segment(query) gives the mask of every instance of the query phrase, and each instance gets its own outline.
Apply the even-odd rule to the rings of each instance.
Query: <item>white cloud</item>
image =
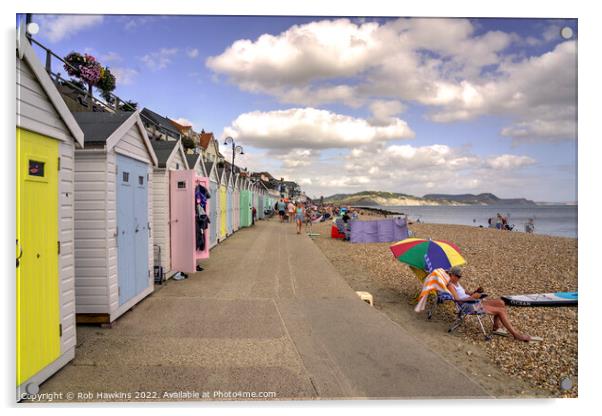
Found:
[[[549,120],[535,119],[534,120],[524,121],[502,129],[501,134],[504,136],[510,137],[516,140],[520,140],[535,141],[540,138],[544,137],[547,139],[560,139],[575,138],[577,135],[577,125],[576,120],[566,119],[551,119]]]
[[[488,159],[486,163],[493,169],[506,170],[515,169],[535,164],[537,162],[530,157],[526,156],[519,156],[506,154]]]
[[[137,16],[125,16],[122,20],[125,22],[124,27],[126,30],[131,31],[135,30],[142,26],[155,22],[162,18],[165,18],[165,16],[148,16],[141,15]]]
[[[100,15],[35,15],[34,20],[40,25],[40,35],[47,38],[51,42],[57,42],[63,39],[68,38],[83,30],[102,24],[104,17]]]
[[[188,48],[186,51],[187,56],[192,59],[193,59],[199,56],[199,50],[195,48]]]
[[[147,54],[140,58],[143,63],[151,70],[155,71],[166,68],[171,62],[173,57],[177,54],[178,50],[177,48],[161,48],[160,50]]]
[[[310,171],[304,166],[285,166],[280,173],[284,176],[295,178],[303,177],[309,182],[304,187],[310,195],[327,195],[343,192],[355,192],[363,190],[381,190],[406,193],[418,196],[435,192],[439,193],[492,192],[508,196],[522,196],[526,185],[534,183],[534,178],[526,174],[522,169],[536,163],[535,159],[522,155],[496,155],[488,157],[482,157],[472,154],[465,148],[455,148],[447,145],[437,144],[426,146],[376,144],[354,148],[343,157],[330,160],[313,160]]]
[[[108,63],[113,62],[119,62],[123,59],[120,54],[111,51],[107,53],[99,55],[98,58],[101,63],[105,65]]]
[[[517,34],[498,31],[478,33],[472,23],[465,19],[393,19],[385,24],[353,22],[347,19],[326,20],[293,26],[278,35],[265,34],[254,40],[238,40],[224,50],[222,54],[208,58],[205,63],[215,74],[222,75],[245,91],[270,95],[284,103],[316,107],[326,103],[342,103],[351,107],[369,106],[374,115],[373,124],[388,122],[387,109],[378,108],[380,102],[418,103],[427,106],[429,120],[437,122],[468,121],[484,115],[508,116],[512,124],[505,132],[506,136],[536,119],[546,123],[556,119],[560,113],[565,124],[564,132],[575,131],[570,125],[576,118],[576,45],[574,41],[563,42],[540,56],[527,57],[509,49],[512,44],[523,45],[541,43],[536,39],[521,39]],[[525,130],[539,139],[555,138],[544,127]],[[558,39],[557,28],[552,25],[542,33],[544,40]]]
[[[136,69],[125,67],[111,67],[110,69],[112,74],[115,75],[117,85],[130,85],[134,83],[139,73]]]
[[[398,101],[374,100],[369,106],[372,113],[374,117],[369,121],[373,124],[380,125],[384,125],[388,124],[393,120],[393,116],[394,116],[406,110],[406,106]]]
[[[392,120],[390,124],[382,126],[375,126],[363,119],[312,108],[293,108],[286,110],[263,112],[257,111],[241,114],[229,126],[224,129],[223,137],[231,136],[253,146],[265,148],[282,149],[304,148],[317,149],[338,148],[363,145],[397,139],[406,139],[414,137],[414,133],[404,121],[396,118]]]

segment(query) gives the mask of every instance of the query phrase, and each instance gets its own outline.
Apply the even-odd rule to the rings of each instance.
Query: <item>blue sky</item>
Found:
[[[316,196],[365,190],[383,190],[420,195],[436,192],[455,193],[492,192],[502,197],[524,197],[540,201],[576,201],[576,64],[577,20],[511,19],[432,19],[206,16],[33,15],[40,28],[36,38],[61,56],[71,51],[89,52],[118,75],[116,94],[169,117],[215,133],[218,138],[231,135],[246,149],[240,165],[300,182],[308,194]],[[559,33],[562,27],[570,27],[573,35],[564,40]]]

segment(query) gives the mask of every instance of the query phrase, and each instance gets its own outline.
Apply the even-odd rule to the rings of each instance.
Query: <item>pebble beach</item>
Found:
[[[524,233],[458,225],[426,224],[412,224],[408,227],[415,237],[446,240],[457,244],[467,262],[463,269],[462,285],[469,291],[481,285],[491,299],[505,295],[577,290],[577,239]],[[519,331],[542,337],[545,341],[537,343],[524,343],[510,338],[495,336],[489,341],[485,341],[476,321],[472,319],[457,330],[460,340],[484,351],[483,357],[507,375],[510,380],[517,379],[548,397],[577,397],[578,307],[509,307],[510,319]],[[314,226],[314,231],[322,234],[314,241],[334,264],[345,262],[363,271],[378,284],[397,293],[405,306],[411,311],[421,284],[408,267],[395,259],[389,249],[390,243],[353,244],[330,238],[331,221]],[[453,306],[438,308],[432,319],[451,323],[454,317]],[[364,211],[361,220],[378,219],[378,215]],[[423,315],[415,313],[417,319],[424,319]],[[441,337],[450,337],[446,332],[442,332]],[[379,300],[375,298],[376,308]]]

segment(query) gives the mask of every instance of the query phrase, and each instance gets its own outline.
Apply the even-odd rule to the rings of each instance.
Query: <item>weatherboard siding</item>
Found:
[[[107,263],[108,257],[109,230],[107,221],[110,210],[115,211],[115,199],[114,184],[115,168],[112,164],[113,188],[109,193],[109,183],[104,179],[110,176],[111,168],[107,162],[107,155],[103,152],[88,153],[84,150],[75,150],[75,210],[74,214],[75,222],[75,279],[76,313],[107,313],[107,306],[109,302],[108,279],[109,268]]]
[[[115,151],[121,154],[144,162],[152,165],[152,162],[137,123],[136,122],[120,140],[115,147]]]
[[[107,263],[107,274],[108,306],[111,313],[117,310],[119,306],[118,258],[117,235],[117,193],[116,189],[117,173],[116,155],[114,151],[110,151],[107,155],[106,160],[107,169],[106,174],[107,191],[106,200],[106,232],[105,237],[107,241],[107,251],[106,255]]]
[[[155,168],[152,175],[152,200],[153,210],[152,214],[153,224],[153,232],[152,232],[154,244],[160,246],[160,263],[167,277],[171,269],[169,235],[170,230],[169,223],[169,171],[164,168]]]
[[[16,68],[16,106],[17,126],[31,131],[63,141],[72,141],[74,140],[66,125],[63,121],[60,115],[56,110],[31,69],[28,63],[20,59],[17,59]]]
[[[61,160],[61,167],[59,173],[59,239],[61,246],[59,258],[60,294],[60,317],[62,325],[61,352],[67,351],[75,347],[76,340],[75,317],[75,298],[74,281],[75,277],[74,266],[74,145],[72,141],[62,142],[59,146],[59,152]]]
[[[170,212],[169,207],[170,202],[169,173],[170,170],[183,170],[187,167],[178,145],[173,154],[166,164],[166,168],[155,168],[152,175],[152,190],[153,220],[154,232],[152,233],[154,244],[159,246],[161,250],[160,263],[167,278],[170,278],[172,273],[171,266]]]

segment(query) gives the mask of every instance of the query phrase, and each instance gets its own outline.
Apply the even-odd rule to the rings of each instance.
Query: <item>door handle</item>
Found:
[[[16,245],[18,246],[19,250],[19,254],[17,258],[16,259],[16,267],[19,267],[20,259],[22,257],[23,251],[22,247],[20,244],[18,239],[16,239]]]

